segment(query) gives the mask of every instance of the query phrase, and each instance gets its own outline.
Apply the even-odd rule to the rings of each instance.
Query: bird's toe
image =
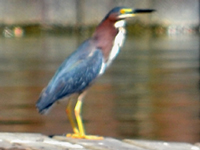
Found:
[[[91,135],[84,135],[78,134],[74,133],[76,134],[70,134],[70,133],[65,136],[68,137],[69,137],[77,139],[82,139],[95,140],[102,140],[105,139],[101,136]]]

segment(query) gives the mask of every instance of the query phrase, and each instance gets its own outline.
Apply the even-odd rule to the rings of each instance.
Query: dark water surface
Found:
[[[98,79],[89,91],[85,99],[83,107],[83,118],[85,123],[85,127],[88,134],[94,134],[119,138],[133,138],[162,140],[196,142],[200,140],[200,122],[199,118],[200,110],[200,104],[199,99],[200,95],[199,86],[199,36],[196,35],[153,37],[149,35],[138,37],[128,36],[122,51],[112,65],[102,77]],[[61,62],[79,45],[81,40],[80,36],[64,35],[46,35],[19,38],[0,38],[0,132],[40,132],[48,135],[53,134],[60,134],[72,132],[71,127],[66,117],[65,110],[65,105],[59,104],[46,116],[42,116],[36,111],[35,104],[42,89],[48,82]]]

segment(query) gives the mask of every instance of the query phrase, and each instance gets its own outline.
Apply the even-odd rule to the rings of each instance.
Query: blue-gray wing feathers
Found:
[[[39,110],[40,113],[44,113],[49,107],[53,105],[53,103],[62,98],[66,96],[69,96],[74,93],[80,93],[86,89],[98,75],[101,69],[101,68],[103,61],[103,55],[101,51],[90,44],[91,43],[87,41],[81,45],[78,50],[75,51],[69,58],[64,61],[57,71],[52,79],[47,86],[43,91],[36,105]]]

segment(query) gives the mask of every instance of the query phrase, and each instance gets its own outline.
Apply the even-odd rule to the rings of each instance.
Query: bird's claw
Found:
[[[105,139],[101,136],[89,135],[83,135],[75,133],[76,134],[67,134],[66,137],[69,137],[79,139],[83,139],[96,140],[101,140]]]

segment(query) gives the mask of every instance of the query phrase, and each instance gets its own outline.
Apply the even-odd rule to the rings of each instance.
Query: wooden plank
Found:
[[[54,136],[51,138],[47,136],[41,134],[27,133],[1,133],[0,131],[0,150],[28,150],[26,149],[33,150],[48,150],[52,149],[59,150],[93,150],[200,150],[200,143],[197,143],[194,145],[188,143],[174,142],[155,141],[141,140],[130,140],[132,139],[119,140],[112,138],[106,137],[102,140],[96,140],[78,139],[68,138],[64,136]]]
[[[197,146],[187,143],[176,142],[172,142],[156,141],[140,140],[134,140],[126,139],[122,141],[124,142],[135,145],[136,146],[142,147],[150,150],[200,150],[200,148]]]
[[[60,150],[67,149],[65,148],[72,150],[78,149],[85,150],[83,146],[76,144],[74,144],[67,142],[58,141],[48,137],[41,134],[27,133],[0,133],[0,150],[1,148],[6,149],[28,149],[47,150],[51,149]]]
[[[75,139],[59,136],[54,136],[53,138],[58,140],[65,141],[75,144],[78,144],[82,146],[87,149],[92,150],[147,150],[147,149],[126,143],[116,139],[106,137],[102,140],[93,140],[79,139]]]

